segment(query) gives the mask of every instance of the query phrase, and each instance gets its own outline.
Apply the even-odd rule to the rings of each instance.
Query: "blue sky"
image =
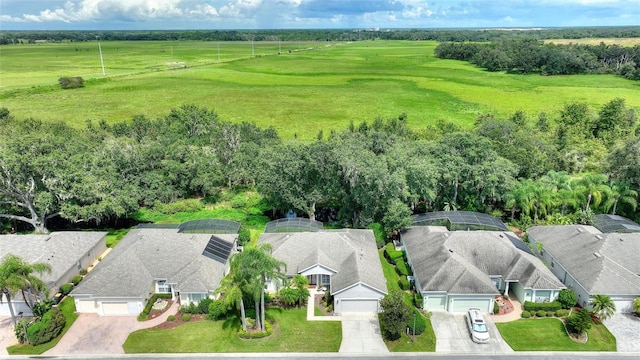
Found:
[[[178,30],[185,29],[294,29],[317,28],[444,28],[604,26],[640,25],[640,0],[448,0],[425,1],[421,0],[0,0],[0,30],[113,30],[162,29]]]

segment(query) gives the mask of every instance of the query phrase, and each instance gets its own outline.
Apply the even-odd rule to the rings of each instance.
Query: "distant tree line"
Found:
[[[249,40],[262,41],[270,40],[295,41],[336,41],[385,40],[434,40],[442,42],[449,41],[462,42],[466,41],[479,42],[486,42],[504,38],[527,37],[543,39],[616,38],[640,37],[640,26],[635,26],[623,27],[552,28],[519,30],[497,29],[336,29],[262,30],[184,30],[180,31],[168,30],[94,31],[0,31],[0,45],[25,43],[32,43],[39,41],[59,42],[64,41],[94,41],[98,37],[103,40],[138,41],[193,40],[202,41],[245,41]]]
[[[75,222],[96,224],[113,218],[126,218],[142,207],[154,207],[183,198],[216,196],[222,187],[254,186],[274,210],[291,210],[312,218],[327,208],[337,209],[336,223],[359,228],[380,221],[388,232],[407,226],[408,217],[415,212],[454,209],[487,212],[522,224],[579,222],[588,223],[593,213],[612,212],[639,220],[636,210],[640,180],[640,137],[635,112],[621,99],[613,99],[596,111],[581,103],[569,103],[557,114],[540,113],[534,118],[519,110],[505,119],[486,114],[479,116],[472,131],[463,132],[453,124],[441,122],[425,129],[408,129],[406,113],[391,119],[377,118],[370,122],[352,123],[346,130],[321,133],[312,142],[282,141],[273,128],[263,129],[248,123],[232,123],[221,120],[213,110],[187,104],[156,120],[136,115],[130,120],[112,124],[90,122],[82,129],[32,119],[16,120],[7,109],[0,110],[0,132],[4,135],[0,145],[0,225],[6,228],[26,224],[39,231],[46,231],[47,221],[56,215]]]
[[[440,58],[452,59],[468,61],[490,71],[506,71],[516,73],[538,73],[542,75],[601,74],[605,73],[621,75],[628,79],[640,80],[640,44],[633,47],[625,47],[618,45],[607,45],[603,43],[596,45],[583,45],[575,44],[561,45],[543,42],[535,38],[516,38],[498,39],[489,43],[467,42],[442,42],[435,48],[435,55]]]

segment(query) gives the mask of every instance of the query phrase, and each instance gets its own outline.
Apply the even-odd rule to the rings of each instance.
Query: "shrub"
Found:
[[[554,312],[562,308],[562,305],[557,301],[550,302],[546,303],[541,303],[525,301],[524,305],[524,309],[531,312],[535,312],[539,310],[550,311]]]
[[[405,276],[400,276],[398,281],[399,287],[403,290],[409,290],[410,286],[410,284],[408,280]]]
[[[209,312],[209,307],[212,302],[213,304],[213,300],[209,298],[205,298],[205,299],[200,300],[197,306],[198,308],[198,313],[201,314],[208,314]]]
[[[569,309],[575,305],[577,301],[576,295],[575,294],[572,290],[568,289],[564,289],[560,291],[558,295],[557,300],[561,305],[563,309]]]
[[[498,314],[499,312],[500,307],[497,302],[494,301],[493,310],[493,314]]]
[[[29,321],[26,319],[20,319],[17,323],[14,329],[14,332],[16,337],[20,344],[23,344],[27,342],[28,338],[27,339],[27,334],[25,330],[29,325]]]
[[[389,243],[385,246],[384,255],[388,262],[394,265],[400,260],[402,260],[404,256],[402,251],[395,250],[395,246],[393,243]]]
[[[419,293],[415,293],[414,296],[414,304],[416,308],[421,309],[423,308],[423,298],[421,294]]]
[[[415,316],[415,335],[419,335],[423,333],[426,328],[426,321],[424,317],[420,314],[420,312],[414,309],[413,311],[413,315],[410,319],[408,325],[410,333],[412,336],[414,334],[413,330],[414,320],[413,316]]]
[[[196,212],[202,210],[204,206],[199,199],[185,199],[166,204],[159,201],[156,201],[153,206],[154,210],[166,215],[170,215],[175,214],[181,212]]]
[[[182,305],[179,310],[181,314],[198,314],[199,312],[198,306],[194,303],[192,302],[187,305]]]
[[[386,240],[387,237],[382,225],[379,223],[372,223],[367,226],[367,228],[373,230],[376,241],[377,248],[381,248],[386,245],[385,244]]]
[[[227,309],[224,303],[221,299],[218,299],[211,302],[208,309],[208,318],[212,320],[217,320],[222,318],[226,315]]]
[[[62,89],[68,89],[79,88],[84,87],[84,81],[82,77],[60,77],[58,80],[59,84]]]
[[[187,322],[191,320],[192,316],[192,315],[188,313],[186,314],[182,314],[181,317],[182,321]]]
[[[546,311],[542,310],[539,310],[536,312],[536,316],[539,317],[546,317]]]
[[[67,283],[60,286],[60,292],[64,295],[68,295],[72,290],[74,286],[75,285],[71,283]]]
[[[327,312],[333,312],[334,308],[332,303],[330,306],[329,304],[326,308]]]
[[[29,343],[33,346],[49,342],[60,334],[66,323],[65,315],[57,308],[53,308],[44,315],[41,320],[27,328],[27,336]]]
[[[549,311],[547,312],[546,313],[546,317],[552,317],[554,316],[554,312],[550,311]]]
[[[531,313],[530,312],[525,310],[525,311],[522,312],[521,317],[527,319],[525,318],[529,318],[531,317]]]
[[[75,276],[71,279],[71,283],[75,286],[79,284],[80,281],[82,281],[83,277],[79,275],[76,276]]]
[[[565,317],[569,314],[569,310],[565,309],[560,309],[555,312],[555,316],[558,317]]]
[[[175,315],[169,315],[167,318],[167,322],[174,322],[176,319]]]
[[[42,318],[52,307],[54,303],[54,299],[47,299],[35,303],[32,310],[33,314],[36,318]]]
[[[79,272],[79,274],[83,276],[87,274],[88,273],[87,269],[81,269]]]
[[[406,276],[410,275],[410,273],[407,264],[401,259],[399,259],[396,263],[396,272],[401,276]]]
[[[245,322],[247,329],[251,329],[255,328],[256,324],[255,318],[251,317],[246,317],[245,320]]]

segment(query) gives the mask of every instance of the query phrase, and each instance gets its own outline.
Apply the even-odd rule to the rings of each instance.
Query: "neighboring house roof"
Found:
[[[615,233],[603,234],[593,226],[577,225],[557,225],[555,226],[537,226],[530,228],[527,232],[532,239],[542,244],[543,250],[549,254],[559,263],[591,294],[620,295],[640,295],[640,262],[637,257],[640,252],[640,233]]]
[[[410,228],[402,234],[402,240],[413,268],[415,277],[422,291],[444,291],[451,294],[495,294],[499,293],[489,276],[502,276],[503,281],[518,281],[524,288],[541,289],[560,289],[565,287],[541,261],[531,254],[516,247],[513,242],[516,235],[512,233],[499,231],[450,231],[444,226],[418,226]]]
[[[341,230],[328,230],[313,232],[279,233],[263,233],[260,238],[259,243],[270,243],[273,248],[273,257],[287,264],[287,276],[293,276],[316,265],[322,266],[337,272],[331,278],[331,293],[335,294],[359,283],[369,286],[382,294],[386,294],[386,284],[373,232],[369,230],[345,229]]]
[[[42,275],[35,274],[50,287],[63,277],[70,269],[76,266],[77,262],[104,239],[107,233],[105,232],[55,232],[45,235],[0,235],[0,261],[8,254],[12,254],[17,256],[29,263],[45,263],[51,265],[51,273],[46,273]]]
[[[593,223],[594,221],[594,227],[603,233],[612,233],[617,232],[621,233],[632,232],[640,232],[640,225],[628,219],[621,216],[609,214],[599,214],[594,216]]]
[[[215,290],[224,276],[228,264],[210,258],[202,253],[213,235],[209,234],[200,234],[178,233],[176,229],[143,228],[131,230],[85,279],[73,290],[72,294],[99,297],[146,297],[152,291],[155,280],[165,280],[171,284],[176,284],[175,290],[187,293],[192,292],[202,293]],[[217,238],[233,244],[237,238],[237,234],[217,234]]]

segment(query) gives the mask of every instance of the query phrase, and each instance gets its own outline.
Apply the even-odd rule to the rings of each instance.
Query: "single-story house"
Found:
[[[237,234],[219,234],[185,233],[175,228],[138,228],[130,231],[118,244],[105,259],[100,262],[71,293],[75,300],[77,312],[84,313],[96,313],[103,316],[116,315],[137,315],[142,311],[148,300],[155,293],[171,294],[173,300],[179,300],[182,305],[197,303],[202,299],[211,297],[228,271],[228,258],[236,250]]]
[[[430,311],[437,310],[452,312],[465,312],[470,308],[476,307],[485,312],[492,312],[495,299],[502,292],[516,298],[520,301],[546,302],[553,301],[564,286],[543,264],[514,233],[506,231],[451,231],[444,226],[413,226],[401,234],[402,245],[406,251],[407,261],[413,271],[416,289],[423,297],[423,308]]]
[[[620,232],[604,233],[592,226],[582,225],[556,225],[552,226],[536,226],[527,230],[530,242],[537,247],[539,243],[541,247],[539,257],[549,265],[553,273],[569,288],[575,292],[579,305],[587,308],[591,297],[598,294],[610,296],[615,303],[617,312],[633,312],[632,303],[635,298],[640,296],[640,232]]]
[[[16,255],[29,263],[43,263],[51,265],[51,273],[34,274],[45,282],[49,289],[47,296],[51,296],[57,292],[62,284],[69,283],[74,276],[79,275],[80,270],[88,268],[106,249],[106,232],[86,232],[64,231],[41,235],[0,235],[0,262],[8,254]],[[24,301],[22,295],[18,293],[11,298],[16,315],[20,312],[27,316],[32,315],[31,311]],[[10,316],[10,311],[5,296],[1,294],[2,298],[0,304],[0,316]]]
[[[380,308],[379,302],[387,293],[387,288],[375,240],[373,230],[341,229],[343,230],[330,230],[277,233],[263,233],[259,240],[259,244],[265,243],[273,245],[273,257],[287,264],[286,273],[289,278],[299,274],[306,276],[309,281],[310,285],[326,288],[334,298],[334,309],[335,313],[354,312],[378,312]],[[277,284],[269,283],[267,288],[273,292],[277,291]]]

